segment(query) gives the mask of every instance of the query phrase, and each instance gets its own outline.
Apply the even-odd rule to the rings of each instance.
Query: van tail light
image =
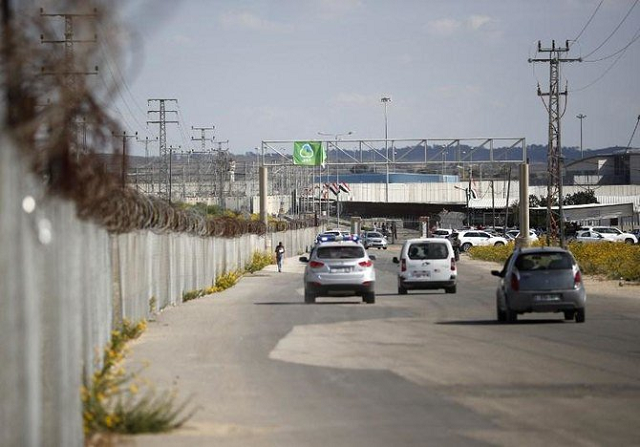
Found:
[[[316,261],[311,261],[309,264],[310,268],[319,268],[324,266],[324,263]]]
[[[363,267],[371,267],[373,264],[374,263],[370,260],[366,260],[368,261],[363,261],[359,262],[359,265]]]
[[[451,271],[456,271],[456,267],[455,258],[451,258],[451,268],[450,266]]]
[[[519,291],[519,280],[516,274],[514,273],[512,273],[510,283],[511,289],[514,291]]]
[[[401,271],[403,272],[407,270],[406,263],[406,259],[403,258],[401,261]]]
[[[577,288],[578,288],[580,283],[582,282],[581,273],[579,270],[575,272],[574,279],[574,287]]]

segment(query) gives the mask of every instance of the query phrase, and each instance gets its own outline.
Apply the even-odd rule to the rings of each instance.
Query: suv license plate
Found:
[[[335,267],[331,269],[332,274],[333,273],[346,273],[351,271],[351,268],[349,267]]]
[[[561,297],[559,294],[542,294],[538,295],[534,295],[534,301],[542,302],[555,301],[559,301]]]

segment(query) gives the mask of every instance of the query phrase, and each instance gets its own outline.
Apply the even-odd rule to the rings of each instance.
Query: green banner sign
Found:
[[[308,166],[324,166],[326,158],[326,153],[320,141],[298,141],[294,143],[293,158],[294,164]]]

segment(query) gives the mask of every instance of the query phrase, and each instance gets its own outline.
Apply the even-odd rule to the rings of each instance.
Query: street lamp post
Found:
[[[583,158],[583,119],[587,117],[587,116],[581,113],[576,116],[580,121],[580,148],[581,158]]]
[[[339,188],[339,175],[338,150],[338,142],[342,136],[347,136],[352,135],[354,131],[347,131],[349,132],[337,134],[318,132],[318,135],[323,136],[328,136],[333,137],[335,142],[334,144],[336,155],[336,182]],[[340,228],[340,222],[339,224],[340,214],[340,202],[339,198],[340,194],[340,190],[338,188],[338,192],[336,196],[336,228]]]
[[[381,100],[384,106],[385,135],[385,142],[386,164],[386,202],[389,203],[389,160],[388,137],[388,122],[387,109],[388,105],[391,101],[391,97],[382,97]]]

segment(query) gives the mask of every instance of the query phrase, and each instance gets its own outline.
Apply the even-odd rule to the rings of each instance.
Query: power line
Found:
[[[640,38],[640,28],[638,28],[638,29],[634,35],[629,43],[617,51],[613,53],[603,57],[601,57],[597,59],[588,60],[584,60],[584,62],[597,62],[605,60],[615,56],[626,51],[627,47],[628,48]]]
[[[588,20],[579,33],[573,40],[572,42],[577,42],[591,22],[602,5],[604,1],[605,0],[601,0],[600,2]]]
[[[640,115],[639,115],[637,120],[633,131],[630,139],[627,145],[627,149],[630,149],[631,147],[631,143],[640,122]]]
[[[632,11],[640,0],[635,0],[633,4],[620,22],[614,29],[610,34],[601,44],[588,54],[583,58],[587,58],[597,51],[608,42],[610,38],[614,35],[626,20]]]

